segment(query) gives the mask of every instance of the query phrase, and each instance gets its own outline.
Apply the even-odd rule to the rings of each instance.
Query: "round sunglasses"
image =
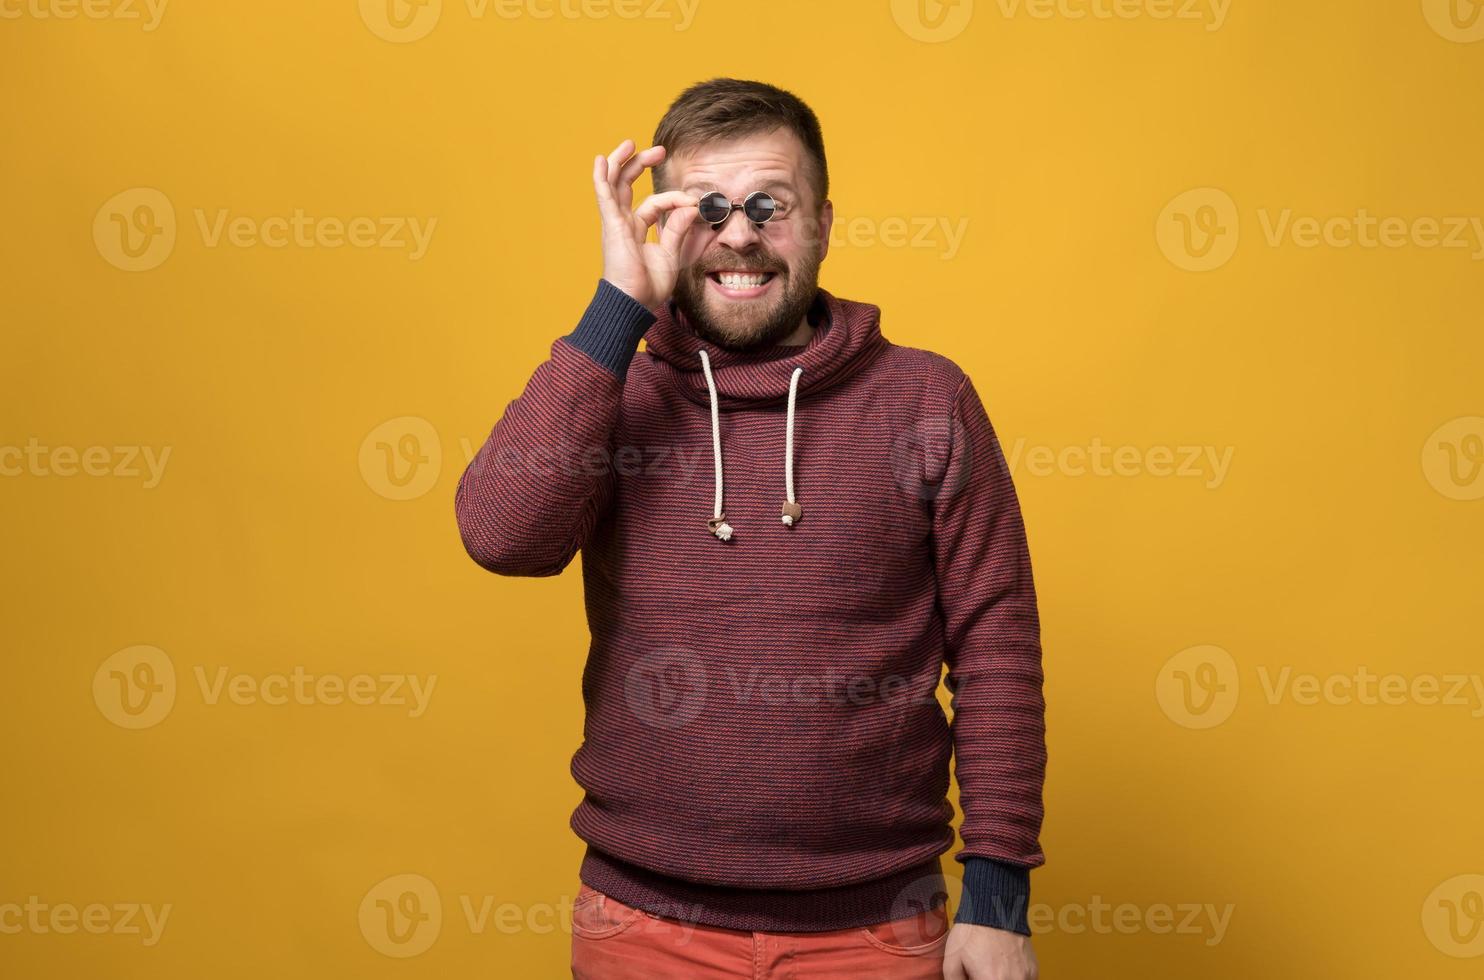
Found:
[[[698,203],[699,217],[714,227],[720,226],[727,220],[734,209],[740,206],[748,220],[758,225],[764,224],[786,209],[786,205],[779,202],[763,191],[756,191],[750,194],[739,204],[730,200],[724,193],[713,191],[703,196]]]

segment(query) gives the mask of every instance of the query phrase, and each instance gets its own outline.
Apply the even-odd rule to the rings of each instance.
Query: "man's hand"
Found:
[[[967,923],[955,923],[950,930],[945,951],[944,980],[1036,980],[1040,974],[1030,938],[1018,933]]]
[[[678,274],[682,242],[698,215],[698,198],[679,191],[656,193],[644,200],[636,210],[632,210],[633,183],[645,169],[658,165],[664,158],[666,150],[657,145],[636,154],[633,140],[625,140],[607,157],[595,156],[593,176],[601,220],[604,278],[650,310],[657,310],[671,297]],[[657,243],[647,242],[648,229],[667,213]]]

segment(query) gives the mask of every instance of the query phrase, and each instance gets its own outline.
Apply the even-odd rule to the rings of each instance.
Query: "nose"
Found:
[[[717,232],[717,241],[739,252],[749,251],[757,246],[761,239],[760,231],[747,217],[740,208],[735,208]]]

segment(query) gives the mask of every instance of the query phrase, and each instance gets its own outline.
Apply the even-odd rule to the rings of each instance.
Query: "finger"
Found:
[[[626,208],[632,206],[633,194],[633,184],[646,169],[657,165],[664,159],[665,151],[663,147],[650,147],[629,159],[620,170],[615,180],[616,198],[621,206]]]
[[[635,147],[634,141],[626,138],[607,158],[608,165],[607,170],[608,180],[616,195],[620,176],[625,165],[633,155]]]
[[[666,216],[660,236],[660,245],[667,252],[678,255],[686,236],[694,224],[699,214],[698,208],[692,204],[670,211]]]
[[[645,228],[656,223],[660,213],[674,211],[682,207],[698,205],[699,201],[694,195],[678,191],[669,191],[653,194],[645,199],[634,213]]]
[[[627,208],[620,208],[615,198],[613,188],[608,178],[608,159],[600,155],[595,157],[593,176],[596,196],[601,218],[605,226],[623,223],[627,217]]]
[[[664,158],[665,150],[662,146],[654,146],[637,153],[624,164],[618,176],[618,183],[632,184],[645,169],[658,163]]]
[[[607,157],[609,175],[616,175],[632,154],[635,147],[633,140],[625,139]]]

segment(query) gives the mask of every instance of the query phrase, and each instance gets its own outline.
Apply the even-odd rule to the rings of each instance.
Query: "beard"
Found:
[[[679,274],[674,291],[674,300],[685,321],[699,337],[724,350],[736,352],[748,352],[773,346],[793,332],[804,319],[818,291],[818,274],[822,260],[819,249],[809,252],[794,268],[762,251],[741,255],[727,250],[703,256]],[[771,272],[775,274],[773,287],[766,296],[751,300],[734,301],[723,298],[709,288],[705,270],[717,266],[753,272]]]

